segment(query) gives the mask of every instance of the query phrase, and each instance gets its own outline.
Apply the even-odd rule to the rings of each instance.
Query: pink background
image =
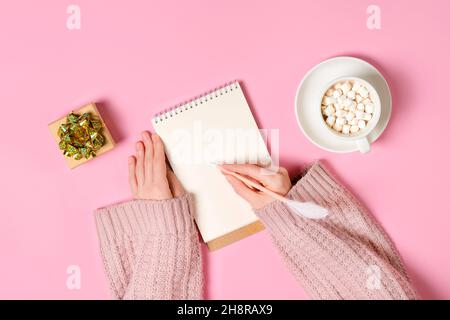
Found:
[[[450,298],[450,208],[449,127],[448,78],[450,47],[450,3],[446,1],[376,1],[382,12],[382,29],[374,32],[366,28],[366,8],[373,1],[177,1],[107,1],[77,0],[73,2],[81,7],[81,30],[70,31],[66,27],[66,8],[72,1],[1,1],[0,6],[0,88],[2,152],[0,158],[1,191],[0,214],[0,298],[22,298],[101,299],[109,297],[100,259],[92,213],[95,208],[129,198],[127,179],[127,157],[133,150],[133,144],[143,129],[151,129],[150,117],[161,109],[234,79],[241,81],[261,128],[280,128],[281,162],[293,174],[307,162],[319,157],[358,195],[391,235],[402,255],[420,294],[426,298]],[[314,146],[302,135],[294,116],[294,99],[297,86],[304,74],[318,62],[336,55],[353,55],[367,60],[380,69],[389,82],[393,96],[393,112],[390,124],[369,155],[328,153]],[[267,233],[263,232],[217,252],[206,254],[207,298],[307,298],[284,266]],[[91,101],[97,101],[118,143],[115,150],[72,171],[67,168],[47,128],[47,124],[74,108]],[[66,289],[66,267],[73,264],[81,266],[81,290]]]

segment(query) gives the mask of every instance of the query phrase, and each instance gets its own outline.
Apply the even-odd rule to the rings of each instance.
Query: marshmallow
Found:
[[[356,94],[355,98],[357,103],[359,103],[364,99],[358,94]]]
[[[363,112],[358,110],[356,111],[355,112],[356,119],[362,119],[363,113]]]
[[[334,90],[332,96],[335,98],[337,98],[341,96],[342,94],[342,90],[340,89],[336,89],[338,90]]]
[[[350,107],[353,103],[353,101],[347,98],[346,98],[343,103],[345,107],[350,108]]]
[[[350,111],[351,112],[348,112],[346,116],[345,115],[347,121],[351,121],[354,117],[355,119],[355,115],[354,113]]]
[[[340,89],[346,94],[347,92],[351,90],[352,87],[351,84],[347,81],[342,84]]]
[[[356,108],[358,109],[356,110],[363,111],[365,110],[365,105],[361,103],[358,103]]]
[[[362,119],[366,121],[369,121],[372,117],[372,115],[368,113],[364,113]]]
[[[357,125],[358,121],[358,119],[357,118],[353,118],[349,123],[350,125],[355,126]]]
[[[342,130],[342,125],[338,125],[336,122],[333,126],[333,129],[339,132],[343,131]]]
[[[359,93],[361,97],[366,98],[368,97],[369,93],[369,92],[366,87],[362,86],[358,89],[358,93]]]
[[[334,125],[336,118],[333,116],[328,116],[326,120],[326,122],[331,128]]]
[[[323,114],[327,115],[325,116],[330,116],[334,114],[335,112],[335,107],[334,109],[333,105],[328,105],[324,111],[323,110]]]
[[[354,98],[355,100],[356,95],[355,91],[351,90],[347,92],[347,96],[348,98],[353,100]]]
[[[370,114],[374,112],[374,105],[371,103],[369,103],[365,105],[365,109],[366,113],[370,113]]]
[[[336,99],[336,103],[341,104],[345,103],[344,102],[345,97],[341,96]]]
[[[358,126],[352,125],[350,128],[350,132],[353,133],[354,133],[358,132],[360,128]]]
[[[343,125],[342,129],[342,133],[345,134],[349,134],[350,130],[350,128],[351,126],[347,124],[345,125]]]
[[[325,105],[328,105],[333,104],[337,101],[332,97],[325,96],[323,99],[322,103]]]
[[[339,111],[335,111],[337,112],[335,113],[337,117],[345,117],[347,113],[345,110],[337,110]]]
[[[336,125],[342,126],[346,124],[347,122],[345,118],[339,117],[336,119]]]
[[[362,129],[366,127],[366,122],[362,119],[358,121],[358,126],[361,130]]]

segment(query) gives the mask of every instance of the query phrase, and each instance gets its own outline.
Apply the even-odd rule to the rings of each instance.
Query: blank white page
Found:
[[[270,156],[250,110],[238,81],[231,84],[176,107],[156,116],[152,120],[153,126],[164,142],[168,159],[174,171],[186,190],[194,195],[194,216],[202,237],[206,243],[258,220],[248,203],[237,195],[217,168],[215,163],[234,163],[255,162],[266,164],[270,164]]]

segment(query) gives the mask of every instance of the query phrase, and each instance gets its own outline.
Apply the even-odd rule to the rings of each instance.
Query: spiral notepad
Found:
[[[194,195],[195,219],[203,239],[211,250],[217,249],[263,229],[262,225],[253,212],[248,203],[236,194],[216,166],[217,163],[243,163],[248,162],[264,164],[270,164],[270,156],[246,100],[242,90],[238,82],[233,82],[194,99],[178,105],[155,116],[152,120],[155,130],[161,137],[165,145],[167,156],[172,168],[186,190]]]

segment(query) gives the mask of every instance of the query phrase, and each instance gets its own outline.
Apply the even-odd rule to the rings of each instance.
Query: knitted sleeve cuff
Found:
[[[312,201],[322,206],[326,207],[329,200],[335,196],[337,190],[341,188],[340,184],[336,181],[326,169],[324,169],[318,160],[304,170],[301,178],[291,189],[287,195],[288,198],[300,201]],[[285,216],[289,213],[289,211],[285,204],[277,200],[261,208],[254,211],[268,227],[279,227],[286,224],[288,217]]]
[[[95,213],[95,217],[98,234],[101,241],[110,241],[125,235],[148,234],[153,234],[157,235],[168,234],[179,235],[192,233],[195,228],[192,215],[192,199],[190,194],[181,195],[183,196],[165,200],[134,200],[97,209]]]

